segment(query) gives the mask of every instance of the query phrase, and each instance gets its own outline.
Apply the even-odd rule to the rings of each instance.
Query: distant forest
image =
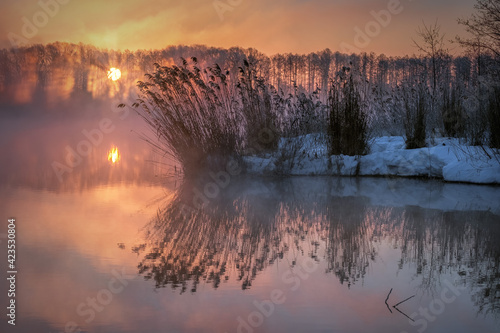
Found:
[[[269,57],[255,49],[232,48],[225,49],[202,46],[171,46],[161,50],[117,51],[97,48],[91,45],[62,43],[58,42],[46,45],[38,45],[16,49],[0,49],[0,85],[1,101],[6,102],[11,100],[13,91],[20,87],[34,92],[43,91],[54,85],[64,86],[75,94],[92,92],[92,84],[101,79],[106,82],[106,71],[111,67],[120,68],[125,74],[125,79],[132,80],[142,79],[144,74],[152,71],[154,62],[163,65],[182,64],[181,59],[195,57],[203,64],[209,66],[217,63],[223,68],[236,69],[246,59],[254,65],[258,75],[266,76],[270,84],[287,94],[292,92],[296,88],[308,93],[318,90],[323,98],[327,96],[329,80],[345,66],[351,66],[359,71],[360,76],[366,80],[366,86],[376,90],[377,94],[389,93],[403,83],[413,80],[426,81],[430,86],[435,83],[431,57],[389,57],[372,53],[353,54],[349,55],[331,51],[327,49],[305,55],[299,54],[277,54]],[[494,60],[490,55],[478,53],[467,56],[454,57],[448,54],[439,55],[435,76],[438,80],[437,85],[442,89],[458,86],[469,88],[479,85],[479,77],[487,75]],[[104,90],[95,94],[95,98],[106,94]]]
[[[331,81],[345,66],[353,69],[359,77],[360,90],[366,100],[380,102],[372,105],[382,111],[387,109],[387,103],[397,89],[407,82],[424,83],[433,89],[438,90],[441,96],[457,91],[461,97],[472,96],[479,83],[498,78],[499,73],[496,59],[485,53],[470,54],[466,56],[453,57],[449,54],[441,54],[435,59],[428,56],[389,57],[372,53],[352,54],[344,54],[327,49],[305,55],[299,54],[279,54],[268,56],[254,49],[231,48],[227,49],[202,46],[170,46],[162,50],[117,51],[97,48],[90,45],[55,42],[47,45],[37,45],[16,49],[0,49],[0,101],[4,104],[20,104],[41,101],[35,100],[51,94],[60,95],[45,97],[55,100],[86,94],[95,98],[107,98],[110,88],[106,74],[110,67],[120,68],[124,77],[120,80],[120,88],[128,89],[144,78],[144,74],[154,71],[154,62],[163,65],[182,65],[182,59],[197,58],[200,68],[217,64],[235,75],[245,59],[252,65],[257,76],[263,77],[280,92],[286,95],[297,92],[309,94],[315,93],[321,101],[326,102]]]

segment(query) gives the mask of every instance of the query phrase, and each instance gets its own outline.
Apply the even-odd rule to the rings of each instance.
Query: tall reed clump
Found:
[[[406,136],[406,148],[411,149],[422,148],[426,146],[426,128],[427,106],[427,92],[426,88],[420,86],[416,89],[412,87],[409,92],[404,92],[404,97],[405,119],[404,124]]]
[[[161,66],[156,63],[154,73],[145,75],[148,80],[137,82],[142,96],[136,105],[143,107],[139,113],[149,126],[154,130],[159,142],[152,144],[157,148],[176,159],[182,166],[185,175],[193,175],[201,169],[219,167],[226,164],[228,159],[239,152],[242,143],[238,121],[237,109],[234,104],[234,85],[227,74],[222,71],[218,65],[201,70],[197,66],[197,58],[192,58],[193,66],[189,67],[187,61],[183,59],[183,66]]]
[[[441,109],[444,130],[446,135],[450,137],[463,137],[465,130],[465,111],[461,100],[459,96],[459,93],[456,88],[452,88],[451,92],[446,91],[443,95],[443,103]]]
[[[303,91],[299,92],[299,88],[295,87],[294,94],[290,94],[284,101],[286,106],[285,111],[288,119],[284,125],[283,131],[286,136],[293,137],[315,133],[325,133],[327,128],[325,120],[325,110],[327,109],[327,105],[323,104],[318,97],[318,89],[310,94]]]
[[[239,77],[237,85],[237,90],[239,94],[239,101],[246,129],[245,146],[247,152],[256,151],[263,153],[274,151],[277,149],[280,137],[280,132],[277,128],[277,123],[276,106],[275,101],[280,99],[273,87],[269,85],[264,77],[258,76],[256,72],[248,61],[244,60],[242,67],[239,67]]]
[[[482,146],[486,144],[488,131],[484,129],[488,129],[488,110],[489,106],[488,100],[489,96],[482,86],[472,87],[465,99],[466,122],[465,125],[465,136],[467,144],[473,146]]]
[[[196,58],[192,58],[192,65],[182,58],[183,66],[161,66],[156,63],[154,73],[145,74],[147,80],[137,82],[142,97],[132,106],[139,107],[139,114],[153,130],[159,142],[148,141],[159,150],[172,157],[180,163],[186,176],[191,176],[207,169],[220,169],[225,167],[230,159],[237,159],[243,154],[266,153],[277,149],[281,134],[277,127],[277,112],[280,108],[278,104],[282,99],[264,77],[258,76],[254,68],[246,59],[235,76],[216,65],[200,69]]]
[[[329,151],[331,155],[348,155],[353,156],[366,154],[368,146],[367,123],[367,116],[363,111],[361,105],[361,98],[354,81],[353,76],[348,67],[344,67],[335,80],[331,85],[329,93],[329,111],[328,128],[327,132],[329,137]]]
[[[489,144],[490,148],[496,148],[500,149],[500,88],[495,86],[490,93],[489,99],[488,118],[490,136],[489,139]]]

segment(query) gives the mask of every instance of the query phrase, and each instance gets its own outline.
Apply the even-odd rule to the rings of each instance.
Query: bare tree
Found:
[[[447,52],[444,45],[444,34],[441,34],[440,29],[441,28],[436,20],[435,24],[427,26],[424,21],[422,27],[417,28],[417,35],[421,38],[422,42],[418,42],[413,40],[414,45],[418,48],[418,50],[431,59],[432,72],[433,80],[433,91],[436,91],[437,81],[438,62]]]
[[[492,52],[495,56],[500,57],[500,0],[478,0],[474,7],[477,11],[466,19],[459,19],[458,23],[465,26],[466,29],[473,37],[466,39],[456,36],[456,41],[467,48],[476,49],[484,48]]]

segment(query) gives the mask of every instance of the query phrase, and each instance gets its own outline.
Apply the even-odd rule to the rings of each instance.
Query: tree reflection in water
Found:
[[[176,290],[196,292],[201,281],[218,288],[224,280],[238,279],[243,290],[249,288],[260,272],[277,261],[282,261],[293,267],[300,256],[307,256],[319,262],[325,262],[326,274],[333,273],[341,283],[349,286],[369,277],[368,266],[381,255],[377,252],[378,244],[385,241],[400,251],[399,268],[410,265],[421,282],[421,288],[434,293],[439,286],[441,274],[452,273],[460,277],[460,283],[469,288],[479,312],[500,314],[500,223],[499,216],[487,211],[444,211],[413,206],[396,207],[370,204],[370,197],[363,195],[362,186],[352,180],[323,178],[296,178],[281,180],[261,179],[233,180],[233,184],[200,209],[193,209],[193,188],[203,188],[187,181],[148,224],[146,242],[133,250],[142,255],[138,270],[147,279],[153,280],[158,288],[169,285]],[[355,189],[355,195],[346,195],[344,188],[346,182]],[[370,181],[385,182],[384,178]]]

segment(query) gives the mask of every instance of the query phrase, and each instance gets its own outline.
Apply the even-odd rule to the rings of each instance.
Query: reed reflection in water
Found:
[[[295,178],[291,179],[237,179],[217,197],[198,209],[192,209],[193,191],[201,185],[195,182],[185,182],[147,225],[145,242],[133,250],[142,255],[138,270],[148,280],[152,280],[157,288],[169,286],[183,293],[187,291],[196,292],[202,282],[218,288],[226,281],[237,280],[243,290],[250,288],[265,268],[281,262],[293,268],[305,255],[325,267],[318,274],[332,275],[331,284],[337,281],[347,286],[377,278],[369,270],[376,261],[391,260],[380,253],[381,244],[388,244],[399,253],[397,260],[398,272],[408,266],[412,275],[410,279],[419,281],[418,288],[420,292],[437,292],[444,276],[456,276],[454,283],[468,289],[478,313],[499,315],[500,302],[500,216],[486,209],[481,211],[461,210],[460,206],[428,209],[417,200],[414,204],[409,199],[405,205],[382,204],[380,197],[389,181],[384,179],[365,179],[358,181],[347,179],[317,178]],[[449,198],[458,192],[457,185],[405,180],[416,191],[432,193],[431,199]],[[392,187],[391,197],[403,200],[404,194]],[[385,272],[389,276],[394,272]]]

